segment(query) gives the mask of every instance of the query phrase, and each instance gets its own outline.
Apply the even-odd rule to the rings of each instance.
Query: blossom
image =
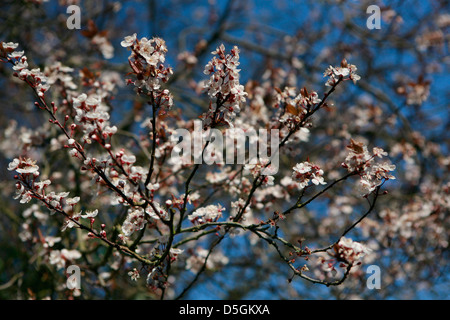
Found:
[[[47,78],[47,84],[50,85],[60,84],[64,88],[68,88],[74,91],[77,87],[73,80],[73,78],[70,74],[75,70],[70,67],[62,65],[58,60],[53,63],[45,67],[43,73]]]
[[[403,93],[406,94],[406,103],[409,105],[420,105],[427,100],[430,95],[430,81],[426,81],[420,78],[416,83],[412,82],[408,83],[405,88],[401,88],[399,93]]]
[[[244,165],[244,170],[250,172],[254,178],[259,177],[257,176],[262,175],[263,185],[268,184],[270,185],[273,184],[274,178],[272,175],[276,173],[278,169],[270,163],[270,159],[265,157],[261,157],[257,159],[255,158],[251,159],[248,163]]]
[[[45,244],[44,242],[44,247],[48,248],[49,247],[53,247],[55,243],[56,243],[60,242],[62,238],[61,237],[47,236],[44,238]]]
[[[159,183],[154,183],[156,184],[149,183],[149,185],[148,183],[146,187],[150,192],[154,193],[154,192],[159,189],[160,185]]]
[[[67,197],[66,202],[68,205],[72,205],[72,206],[76,204],[80,201],[80,197],[76,197],[72,198],[68,198]]]
[[[320,167],[307,161],[301,163],[297,163],[293,168],[292,179],[298,183],[298,187],[301,189],[305,188],[309,184],[310,180],[315,185],[323,184],[322,185],[326,184],[323,177],[324,172]]]
[[[61,255],[61,251],[59,250],[53,250],[50,252],[49,259],[49,263],[53,265],[56,265],[58,269],[64,268],[65,264],[65,262]]]
[[[136,74],[137,80],[132,82],[136,87],[139,94],[147,90],[147,95],[151,92],[157,93],[165,101],[170,109],[172,97],[168,90],[160,90],[161,82],[167,82],[173,71],[171,67],[165,68],[163,64],[165,61],[165,56],[168,51],[164,40],[157,37],[150,39],[144,37],[139,40],[136,39],[136,34],[133,35],[124,37],[126,38],[120,43],[124,47],[130,47],[132,52],[129,58],[129,62],[134,74]]]
[[[367,147],[362,142],[358,142],[350,138],[350,143],[347,147],[349,153],[345,160],[345,164],[349,171],[363,169],[366,165],[372,158],[367,149]],[[381,153],[376,150],[377,156]]]
[[[22,174],[28,174],[35,173],[39,170],[39,166],[35,165],[36,161],[34,161],[28,158],[24,159],[19,159],[15,158],[8,166],[8,170],[10,171],[14,170]]]
[[[81,254],[79,251],[75,250],[62,249],[61,252],[62,257],[68,260],[75,260],[81,258]]]
[[[222,213],[225,209],[220,204],[218,205],[210,205],[198,209],[188,216],[188,218],[191,222],[195,222],[202,223],[216,221],[222,214]]]
[[[144,211],[144,209],[140,207],[138,208],[131,208],[128,210],[128,214],[125,220],[122,225],[122,231],[125,236],[125,237],[129,237],[134,231],[138,231],[142,229],[143,229],[146,223]]]
[[[81,211],[80,213],[76,213],[72,215],[71,219],[66,219],[66,220],[62,228],[61,227],[61,231],[65,231],[68,227],[69,229],[78,226],[78,224],[76,223],[81,215]]]
[[[388,155],[382,148],[374,147],[371,155],[368,151],[367,147],[362,142],[358,142],[352,139],[351,138],[348,148],[349,152],[343,165],[347,168],[349,172],[357,172],[360,177],[358,187],[361,195],[366,196],[375,190],[383,181],[396,179],[390,172],[395,170],[396,166],[385,161],[381,163],[375,163],[375,157],[382,158]]]
[[[274,177],[269,175],[265,176],[263,176],[262,181],[262,185],[267,185],[269,186],[274,185]]]
[[[133,270],[128,272],[129,277],[130,275],[131,280],[136,281],[137,281],[138,277],[139,279],[140,277],[139,271],[135,268],[133,268]]]
[[[196,56],[192,53],[187,51],[185,51],[178,54],[177,59],[184,62],[187,66],[192,66],[196,64],[197,64],[198,60]]]
[[[62,199],[66,198],[69,194],[69,192],[62,192],[56,193],[53,191],[47,194],[48,195],[43,196],[43,200],[47,201],[52,206],[56,208],[61,208],[62,205],[61,204]]]
[[[324,77],[328,77],[326,84],[328,86],[332,86],[336,84],[340,79],[345,80],[352,80],[355,84],[361,77],[354,72],[358,69],[355,65],[347,63],[346,59],[341,60],[341,66],[337,67],[329,66],[324,73]]]
[[[65,267],[67,261],[72,261],[78,259],[82,256],[80,252],[76,250],[70,250],[63,248],[65,249],[59,250],[51,250],[49,257],[49,263],[56,266],[59,270]]]
[[[90,29],[89,35],[86,37],[90,38],[90,40],[91,44],[97,48],[102,54],[105,59],[111,59],[114,55],[114,48],[106,36],[106,32],[98,32],[97,28],[96,27],[91,20],[88,25],[88,29]]]
[[[24,56],[17,60],[17,61],[13,67],[13,70],[17,71],[21,71],[21,70],[29,68],[28,67],[28,65],[27,58]]]
[[[239,50],[237,46],[233,47],[229,54],[225,54],[225,47],[222,43],[212,54],[216,55],[206,65],[204,69],[204,74],[210,75],[210,79],[205,82],[204,87],[211,101],[207,112],[202,115],[205,125],[208,126],[217,124],[217,115],[227,124],[232,127],[232,121],[240,110],[240,104],[246,101],[247,94],[244,90],[244,86],[239,83],[239,69],[236,68],[239,64]]]
[[[3,49],[15,49],[17,48],[19,44],[18,43],[8,42],[2,42]]]
[[[24,51],[13,51],[13,52],[8,54],[9,57],[13,59],[17,59],[21,58],[24,54]]]
[[[11,171],[16,170],[19,166],[21,162],[19,159],[15,158],[12,162],[10,162],[8,166],[8,170]]]
[[[292,87],[285,87],[283,91],[278,88],[276,97],[277,101],[277,106],[283,105],[285,111],[278,120],[280,122],[286,124],[287,128],[298,130],[298,124],[302,123],[306,114],[311,107],[318,104],[322,101],[319,97],[318,93],[314,91],[308,91],[304,86],[298,94],[296,88]],[[300,139],[306,139],[310,130],[302,126],[300,129],[301,132],[297,131]]]
[[[364,256],[372,251],[372,250],[360,243],[352,240],[351,238],[342,237],[336,245],[334,246],[335,256],[338,260],[350,264],[352,264],[358,260],[359,260]]]
[[[386,156],[389,154],[383,150],[384,149],[378,147],[374,147],[372,152],[373,154],[374,155],[380,158],[384,157],[382,156]]]
[[[7,55],[8,60],[14,64],[12,68],[16,71],[15,76],[22,80],[27,82],[35,91],[40,97],[43,97],[45,92],[50,88],[50,84],[48,82],[48,78],[43,74],[39,68],[36,68],[29,70],[28,59],[25,55],[23,51],[14,51],[13,49],[17,48],[18,44],[14,43],[8,43],[0,42],[0,57],[6,58]]]
[[[182,254],[184,251],[184,250],[179,248],[175,248],[171,247],[169,252],[172,259],[173,260],[177,259],[178,255]]]
[[[145,212],[152,218],[156,220],[162,219],[166,219],[168,218],[168,214],[167,211],[162,208],[157,202],[153,202],[153,206],[150,205],[146,208]],[[154,207],[156,209],[156,213],[154,209]]]
[[[83,218],[92,218],[96,217],[98,213],[98,209],[96,209],[92,211],[85,211],[87,212],[83,215],[80,216]]]
[[[125,155],[122,155],[121,159],[124,164],[130,165],[136,162],[136,156],[132,155],[128,155],[124,154]]]
[[[154,38],[150,40],[144,37],[140,40],[137,52],[143,57],[144,57],[146,61],[149,65],[156,66],[159,61],[164,62],[165,58],[163,53],[167,50],[163,40],[158,38]],[[161,52],[158,52],[158,44],[160,45]]]
[[[174,101],[169,89],[160,88],[170,77],[173,69],[164,67],[167,48],[163,39],[158,38],[138,40],[136,34],[124,38],[120,45],[131,50],[129,62],[136,79],[133,83],[137,92],[146,94],[150,105],[159,112],[157,122],[155,114],[145,122],[145,134],[125,143],[125,148],[114,152],[111,146],[125,139],[111,139],[118,129],[109,123],[110,89],[105,89],[98,79],[83,78],[88,94],[66,90],[59,111],[52,119],[62,119],[67,111],[64,123],[59,123],[62,130],[55,145],[69,147],[73,155],[77,155],[87,176],[107,190],[96,190],[98,196],[107,194],[107,201],[98,200],[98,205],[121,204],[128,210],[122,222],[120,239],[126,241],[135,231],[141,231],[130,249],[134,254],[129,257],[148,257],[152,269],[146,281],[152,286],[161,287],[168,281],[168,262],[173,261],[185,251],[175,246],[182,243],[188,251],[186,268],[199,271],[206,263],[207,270],[228,262],[226,257],[207,250],[192,251],[189,241],[171,241],[180,232],[198,232],[198,228],[180,230],[185,221],[177,219],[183,218],[188,204],[196,209],[187,214],[187,219],[194,225],[217,222],[226,210],[221,204],[198,206],[204,200],[207,205],[209,197],[204,197],[208,192],[224,191],[224,199],[230,198],[231,204],[230,224],[220,230],[221,235],[238,230],[233,222],[245,223],[257,231],[269,220],[273,226],[286,215],[279,212],[298,189],[304,189],[310,185],[325,185],[324,172],[319,165],[306,161],[295,164],[291,171],[276,184],[274,175],[277,169],[270,159],[253,157],[243,169],[239,166],[218,166],[221,171],[206,173],[206,181],[214,186],[207,190],[210,186],[197,183],[189,185],[196,168],[186,182],[186,194],[180,196],[182,165],[167,170],[163,167],[166,163],[168,152],[174,146],[166,141],[172,130],[169,125],[173,119],[177,126],[189,126],[181,115],[163,115],[161,111],[169,109]],[[247,130],[260,125],[266,128],[296,129],[296,133],[290,131],[288,136],[282,133],[289,150],[286,163],[303,152],[292,141],[306,141],[310,132],[308,118],[323,103],[317,92],[301,89],[299,93],[292,87],[287,87],[275,97],[271,96],[272,83],[257,85],[260,91],[245,89],[260,100],[241,111],[242,106],[248,95],[240,83],[239,50],[236,46],[227,54],[223,43],[212,52],[214,56],[206,65],[203,71],[208,78],[203,87],[209,98],[209,108],[202,117],[208,130],[223,124]],[[71,214],[81,197],[69,197],[69,192],[56,193],[49,190],[50,180],[37,181],[26,174],[38,174],[39,167],[30,159],[19,158],[12,161],[7,170],[20,172],[16,190],[21,202],[28,202],[33,198],[43,201],[47,207],[67,217],[62,230],[80,226],[86,229],[84,219],[91,219],[89,238],[99,235],[92,228],[99,209]],[[388,162],[374,163],[388,155],[382,148],[374,147],[371,154],[365,145],[352,139],[348,147],[349,153],[344,162],[350,173],[359,175],[359,186],[364,194],[371,192],[385,180],[394,178],[390,173],[396,167]],[[54,64],[55,70],[28,69],[27,58],[19,51],[13,51],[15,46],[4,44],[3,49],[14,62],[14,67],[19,78],[28,80],[41,95],[48,89],[50,84],[60,85],[57,69],[69,72],[74,70]],[[365,246],[343,237],[335,246],[336,257],[341,261],[352,263],[368,252]],[[355,67],[344,60],[340,67],[330,67],[325,73],[329,78],[326,84],[333,85],[342,80],[359,80]],[[50,253],[52,263],[56,265],[63,264],[67,260],[79,258],[79,253],[64,249]],[[124,149],[148,151],[153,146],[154,168],[135,166],[136,162],[145,160],[142,154],[128,152]],[[106,238],[105,224],[102,224],[100,235],[106,244],[123,251],[115,242],[115,237]],[[32,240],[34,228],[27,222],[23,227],[22,238]],[[72,186],[80,181],[88,187],[90,182],[77,174],[76,179],[66,179]],[[23,144],[33,145],[32,134],[20,134]],[[57,240],[47,237],[44,244],[49,253]],[[135,282],[140,276],[139,271],[135,268],[127,273]],[[172,194],[172,200],[165,201],[166,207],[155,201]],[[277,110],[274,117],[268,112],[274,99]],[[240,113],[250,120],[250,125],[235,117]],[[262,117],[252,117],[252,108],[257,108]],[[253,146],[260,142],[257,138],[250,138],[248,144]],[[247,169],[256,180],[252,183],[245,175]],[[60,77],[72,89],[70,77]],[[177,208],[182,214],[169,218],[168,209],[174,215]],[[253,215],[252,210],[262,210],[265,214]],[[307,224],[308,217],[300,217],[299,222]],[[98,142],[97,146],[85,149],[85,145]],[[136,118],[140,120],[147,110],[142,110]],[[330,270],[335,267],[330,264],[326,266]],[[237,130],[229,134],[236,137]],[[45,232],[51,228],[40,228]],[[151,180],[156,183],[144,183]],[[209,232],[200,233],[206,236]]]
[[[134,34],[130,36],[126,36],[122,42],[120,43],[122,47],[129,47],[133,45],[136,40],[136,38],[137,34],[135,32]]]

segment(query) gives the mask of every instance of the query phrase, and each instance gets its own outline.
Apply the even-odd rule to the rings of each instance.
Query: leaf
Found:
[[[99,32],[98,29],[93,21],[94,20],[89,20],[87,30],[83,30],[82,29],[81,34],[87,38],[92,38]]]
[[[356,154],[360,154],[364,152],[364,144],[362,142],[358,142],[352,139],[350,139],[350,145],[346,147],[356,153]]]
[[[287,104],[286,106],[286,110],[287,112],[292,114],[294,115],[298,115],[298,111],[296,107],[290,104]]]

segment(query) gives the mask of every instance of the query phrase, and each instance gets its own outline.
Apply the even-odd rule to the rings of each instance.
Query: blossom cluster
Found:
[[[352,240],[351,238],[342,237],[337,244],[335,244],[333,248],[335,252],[335,256],[338,261],[351,265],[358,261],[367,254],[371,252],[372,250],[360,243]]]
[[[349,153],[347,156],[343,165],[350,172],[357,172],[360,177],[359,185],[360,191],[363,196],[366,196],[372,192],[386,180],[395,179],[395,178],[390,172],[395,170],[396,166],[385,161],[381,163],[375,162],[376,157],[381,158],[389,154],[379,147],[373,148],[372,154],[369,153],[367,147],[362,142],[358,142],[352,139],[349,146],[347,146]]]
[[[153,202],[151,206],[149,206],[145,209],[141,207],[136,207],[128,209],[128,213],[125,220],[122,225],[122,233],[123,235],[122,240],[125,241],[136,231],[142,230],[145,226],[147,222],[147,216],[154,220],[167,219],[168,216],[167,211],[162,208],[157,202]]]
[[[47,206],[50,210],[60,212],[64,214],[66,219],[64,224],[61,230],[64,231],[68,228],[78,227],[80,218],[89,219],[91,228],[98,213],[98,209],[87,211],[83,214],[81,212],[74,212],[74,208],[80,200],[80,197],[69,197],[69,192],[56,192],[48,190],[52,182],[48,179],[37,181],[40,175],[39,168],[35,161],[28,158],[15,158],[8,166],[8,170],[17,172],[16,194],[15,199],[21,198],[20,203],[28,203],[34,198],[38,199]],[[106,235],[102,231],[101,235]]]
[[[270,163],[270,159],[266,157],[261,157],[257,159],[251,159],[248,164],[244,166],[245,171],[250,172],[253,177],[256,178],[260,177],[262,186],[270,186],[274,184],[275,177],[273,175],[276,173],[277,169]]]
[[[109,108],[105,103],[101,101],[101,98],[95,95],[89,97],[85,93],[73,98],[73,107],[76,112],[75,121],[78,123],[71,125],[72,134],[75,129],[82,129],[83,133],[83,142],[86,143],[91,144],[93,140],[98,142],[107,148],[109,144],[107,140],[109,140],[113,134],[117,133],[117,126],[109,126]],[[69,139],[68,142],[69,147],[73,147],[72,155],[76,155],[77,148],[74,147],[74,140]]]
[[[13,74],[20,79],[27,82],[31,87],[35,89],[36,93],[41,97],[47,92],[50,87],[47,78],[44,74],[40,69],[41,68],[36,68],[29,70],[28,59],[24,54],[24,51],[14,51],[18,47],[18,43],[8,42],[0,42],[0,59],[5,59],[13,64],[13,70],[17,71]]]
[[[319,166],[309,162],[310,161],[306,161],[301,163],[296,164],[293,168],[292,179],[298,183],[298,188],[303,189],[308,186],[309,182],[311,182],[316,185],[322,184],[322,185],[326,184],[323,177],[324,172]]]
[[[220,204],[218,205],[210,205],[198,209],[187,217],[193,223],[197,223],[201,224],[203,223],[217,221],[217,220],[222,214],[222,213],[225,209]]]
[[[204,121],[205,126],[215,125],[222,122],[233,128],[232,121],[240,110],[240,104],[246,101],[247,94],[244,90],[244,86],[239,83],[239,73],[240,69],[236,69],[239,65],[239,50],[236,46],[231,49],[228,55],[225,51],[225,46],[222,44],[211,54],[216,55],[207,64],[204,69],[204,74],[210,75],[209,80],[204,84],[204,88],[207,92],[210,98],[210,102],[208,110],[202,117]]]
[[[173,73],[172,67],[164,67],[165,57],[167,52],[167,48],[164,40],[157,37],[150,39],[145,38],[137,39],[137,33],[127,37],[121,43],[121,47],[130,48],[132,52],[129,58],[129,63],[137,79],[134,81],[128,80],[135,85],[139,94],[144,93],[153,97],[153,99],[158,100],[160,106],[170,110],[173,104],[173,98],[171,93],[166,89],[161,89],[161,83],[167,82]]]
[[[338,81],[345,80],[351,80],[355,83],[361,78],[356,72],[357,68],[354,64],[349,64],[344,58],[341,62],[341,66],[337,67],[329,66],[324,73],[324,77],[328,77],[326,84],[328,86],[332,86],[337,85]]]

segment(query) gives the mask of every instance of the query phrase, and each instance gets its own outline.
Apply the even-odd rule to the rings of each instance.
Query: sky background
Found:
[[[325,91],[323,72],[329,65],[338,65],[345,54],[348,61],[358,66],[358,73],[365,82],[365,74],[371,74],[369,86],[373,86],[380,92],[389,95],[398,113],[409,121],[411,125],[432,141],[441,144],[444,152],[448,154],[448,145],[441,142],[450,141],[449,96],[448,43],[432,52],[415,47],[418,35],[435,27],[432,22],[423,25],[419,22],[435,9],[438,1],[375,1],[364,4],[360,1],[307,1],[293,0],[278,1],[235,1],[235,9],[227,19],[227,28],[225,38],[215,41],[216,46],[224,42],[228,50],[236,43],[241,49],[241,84],[253,78],[262,76],[268,55],[297,57],[305,67],[298,75],[298,87],[305,85],[319,92]],[[176,72],[185,68],[177,58],[179,52],[188,51],[192,52],[200,39],[209,38],[226,10],[229,1],[210,0],[200,1],[163,0],[159,1],[105,1],[101,3],[118,3],[122,9],[94,17],[96,25],[100,30],[108,30],[114,50],[114,57],[106,62],[121,72],[130,52],[120,46],[120,41],[126,36],[137,32],[138,38],[158,36],[166,40],[168,49],[167,62]],[[426,74],[426,79],[432,82],[429,98],[420,109],[405,105],[404,96],[396,95],[394,87],[405,74],[414,82],[419,74]],[[199,283],[185,298],[190,299],[219,299],[223,297],[221,292],[228,279],[239,279],[239,272],[248,272],[250,278],[253,271],[230,267],[209,281]],[[431,288],[417,284],[413,291],[413,298],[424,299],[449,299],[450,275],[448,267],[434,283]],[[368,4],[377,4],[387,12],[391,9],[402,19],[401,23],[391,24],[382,18],[380,30],[368,30],[366,26],[368,15],[365,10]],[[279,284],[287,281],[285,272],[270,275],[270,279],[258,290],[251,291],[243,299],[272,299],[274,289]],[[313,286],[302,281],[295,281],[291,284],[298,292],[307,291],[309,299],[333,299],[332,289],[322,286]],[[238,243],[225,240],[222,244],[222,249],[233,257],[245,256],[250,244],[247,239],[243,238]],[[345,91],[350,97],[342,102],[350,106],[354,96],[373,101],[375,97],[359,86],[346,86]],[[52,0],[43,5],[48,14],[59,17],[57,22],[62,24],[67,16],[64,5],[56,5]],[[111,120],[120,122],[133,107],[132,101],[125,99],[115,101],[119,109]],[[193,78],[200,81],[204,77],[202,68],[212,56],[207,51],[200,59]],[[82,2],[82,30],[87,24],[85,13],[96,9],[96,2]],[[186,113],[199,114],[201,107],[179,101],[177,107],[183,108]],[[77,29],[66,32],[75,34],[81,45],[86,45],[86,40]],[[319,203],[312,209],[322,213],[325,203]],[[354,24],[352,28],[345,28],[341,23],[347,19]],[[44,63],[46,56],[35,55],[35,61]],[[394,41],[385,41],[393,34],[398,34],[400,38]],[[183,93],[185,83],[176,83],[177,88]],[[398,280],[397,286],[407,288],[408,284]],[[403,297],[395,293],[387,298],[396,299]],[[426,61],[436,56],[443,58],[434,62]],[[377,291],[366,294],[374,298],[378,298]],[[49,40],[42,32],[42,44]],[[287,41],[289,37],[298,39],[292,44]],[[283,61],[274,59],[274,64],[282,65]],[[101,55],[97,54],[96,59],[101,60]],[[317,35],[313,40],[309,35]],[[419,112],[426,117],[418,117]],[[254,45],[250,51],[249,43]],[[447,2],[446,11],[449,15]]]

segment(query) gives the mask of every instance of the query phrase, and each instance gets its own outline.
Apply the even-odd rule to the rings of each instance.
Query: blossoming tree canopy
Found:
[[[166,289],[170,267],[184,251],[174,240],[178,234],[193,232],[210,229],[218,231],[217,244],[234,229],[243,228],[242,221],[249,218],[246,209],[252,207],[258,189],[274,185],[274,176],[265,176],[261,171],[271,164],[265,161],[257,165],[245,165],[228,178],[232,181],[242,178],[239,172],[246,168],[252,172],[253,180],[247,180],[250,190],[230,190],[229,194],[245,200],[234,215],[228,215],[228,219],[220,219],[227,210],[226,206],[194,204],[194,211],[187,216],[188,204],[194,199],[190,194],[189,183],[199,166],[195,166],[186,183],[186,194],[178,198],[174,195],[163,203],[157,193],[165,190],[166,197],[170,187],[152,177],[155,166],[155,159],[162,157],[156,155],[156,147],[162,136],[157,127],[157,118],[171,110],[173,99],[168,89],[162,89],[161,84],[167,81],[173,69],[164,66],[166,48],[164,40],[159,38],[137,38],[135,34],[127,37],[120,43],[123,47],[131,49],[129,63],[136,80],[129,80],[136,88],[137,94],[146,96],[153,110],[151,139],[153,148],[150,155],[148,172],[136,165],[137,157],[122,150],[116,151],[112,137],[117,133],[117,128],[109,125],[110,111],[100,95],[83,93],[70,99],[75,115],[65,114],[63,123],[57,118],[61,116],[55,102],[47,103],[45,94],[51,86],[41,86],[49,80],[38,69],[28,70],[27,59],[23,52],[12,51],[19,45],[14,43],[2,43],[2,58],[13,65],[13,70],[20,71],[16,76],[27,83],[37,94],[38,100],[36,105],[48,113],[52,124],[56,125],[65,137],[70,156],[77,158],[80,168],[90,174],[100,186],[110,190],[110,205],[121,205],[127,210],[119,232],[109,236],[103,222],[100,231],[94,228],[95,219],[103,220],[98,209],[88,210],[83,214],[75,211],[75,207],[81,199],[80,195],[69,199],[69,192],[58,192],[50,191],[51,180],[39,181],[40,173],[35,161],[28,158],[15,158],[7,168],[17,172],[17,197],[21,203],[27,203],[35,198],[54,213],[58,213],[66,219],[62,230],[77,228],[86,230],[90,239],[97,238],[130,258],[134,258],[150,268],[146,282],[155,289]],[[210,100],[208,113],[201,115],[205,129],[224,121],[231,128],[241,106],[245,103],[247,94],[239,81],[239,50],[236,46],[227,54],[222,43],[213,53],[213,58],[205,67],[204,74],[211,76],[204,86]],[[385,174],[396,167],[388,165],[377,166],[372,164],[373,157],[386,155],[382,149],[375,147],[373,156],[368,155],[366,146],[351,139],[350,153],[345,160],[345,166],[351,174],[361,175],[361,185],[366,189],[365,196],[375,192],[375,199],[383,182],[394,177]],[[319,111],[329,94],[320,100],[316,92],[309,93],[305,87],[293,102],[279,101],[287,105],[285,113],[298,113],[298,119],[287,130],[279,147],[288,142],[291,135],[303,127],[314,113]],[[296,164],[293,169],[292,180],[302,190],[309,188],[309,182],[317,186],[326,184],[323,177],[324,171],[317,165],[306,161]],[[355,73],[356,67],[343,60],[340,68],[329,67],[324,75],[328,77],[326,84],[334,89],[344,80],[360,80]],[[135,251],[136,246],[146,233],[155,231],[160,235],[154,240],[160,244],[144,255]],[[267,233],[266,225],[278,225],[275,220],[268,218],[244,227],[259,236]],[[104,151],[100,158],[90,156],[87,145],[96,144]],[[349,266],[343,277],[347,277],[355,258],[339,258]],[[299,277],[304,276],[291,260],[289,264]],[[202,228],[185,226],[185,219]],[[131,277],[137,281],[138,273],[133,270]],[[162,171],[164,163],[160,161],[158,170]],[[339,249],[344,237],[335,244]],[[80,218],[90,220],[87,225]],[[279,124],[268,122],[269,127]],[[138,232],[137,240],[131,237]],[[329,285],[327,281],[314,280]],[[301,192],[296,204],[300,204]],[[198,203],[201,198],[195,197]]]
[[[118,2],[106,1],[92,11],[78,1],[60,1],[58,6],[81,5],[84,25],[81,31],[63,29],[61,17],[47,7],[45,1],[25,1],[15,24],[4,24],[5,37],[0,40],[2,118],[0,118],[0,162],[3,174],[0,180],[3,212],[0,225],[0,261],[5,261],[0,286],[6,295],[19,293],[21,298],[152,298],[153,299],[207,298],[242,299],[262,296],[279,299],[319,297],[352,298],[393,298],[408,294],[410,289],[397,280],[416,281],[422,289],[436,285],[448,259],[448,148],[442,141],[442,122],[447,118],[439,107],[443,103],[438,80],[445,54],[440,31],[448,26],[448,18],[437,9],[428,8],[429,16],[416,13],[431,24],[401,20],[404,16],[395,6],[383,8],[381,30],[369,30],[359,24],[365,3],[350,4],[345,1],[329,5],[332,11],[344,14],[317,20],[317,13],[325,14],[323,4],[305,1],[305,14],[287,1],[283,19],[273,19],[265,26],[259,10],[242,10],[245,5],[230,0],[224,7],[211,0],[206,8],[182,10],[188,18],[179,18],[180,5],[175,1],[164,10],[156,1],[149,10],[137,10],[134,15],[153,14],[148,26],[124,13],[125,2],[144,8],[147,4],[125,1],[123,7]],[[382,278],[382,290],[369,290],[366,270],[371,266],[379,267]],[[81,288],[68,280],[68,267],[77,266],[81,270]],[[267,14],[274,17],[283,5]]]

